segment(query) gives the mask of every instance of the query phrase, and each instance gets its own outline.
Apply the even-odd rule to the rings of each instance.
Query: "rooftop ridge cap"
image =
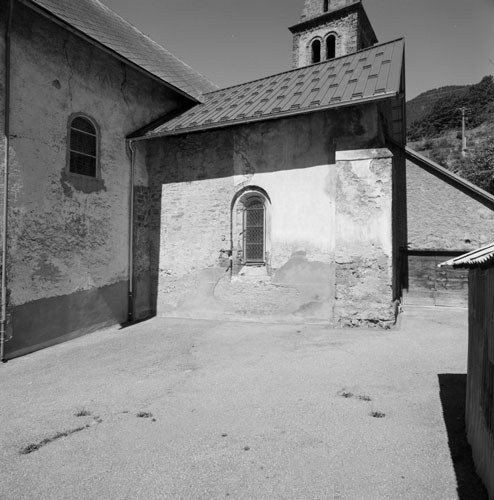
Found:
[[[222,88],[212,91],[202,94],[206,96],[228,90],[259,82],[267,79],[292,73],[327,64],[365,52],[385,45],[389,45],[400,41],[404,41],[405,37],[399,37],[399,38],[386,42],[382,42],[358,51],[327,60],[301,67],[288,70],[283,72],[270,75],[246,82]]]

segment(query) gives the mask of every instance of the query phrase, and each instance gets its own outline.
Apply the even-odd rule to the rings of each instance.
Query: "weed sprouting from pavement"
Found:
[[[151,418],[153,417],[152,413],[148,412],[141,411],[135,415],[139,418]]]
[[[345,389],[341,389],[337,394],[342,397],[349,399],[350,398],[354,398],[362,401],[369,402],[373,400],[370,396],[363,394],[355,394]]]
[[[386,416],[385,413],[378,411],[372,411],[369,415],[375,418],[384,418]]]
[[[356,397],[360,400],[368,402],[372,401],[371,397],[367,395],[359,395]]]
[[[82,408],[76,412],[75,415],[77,417],[84,417],[89,416],[93,413],[92,412],[83,408]]]
[[[351,398],[355,395],[354,394],[344,389],[338,392],[339,397],[340,396],[349,399],[347,398]]]
[[[37,443],[31,443],[25,447],[20,450],[20,454],[29,454],[33,452],[38,450],[44,446],[61,438],[66,437],[90,427],[90,424],[85,424],[87,425],[72,429],[67,431],[59,432],[48,438],[46,438],[41,441]]]

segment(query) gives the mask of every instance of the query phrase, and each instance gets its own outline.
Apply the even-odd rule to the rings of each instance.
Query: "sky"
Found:
[[[246,82],[291,69],[292,36],[287,27],[298,23],[303,6],[302,0],[101,0],[109,7],[154,40],[222,88]],[[406,82],[407,101],[427,90],[447,85],[478,83],[483,76],[494,74],[494,0],[363,0],[363,4],[380,43],[404,37],[406,46]]]

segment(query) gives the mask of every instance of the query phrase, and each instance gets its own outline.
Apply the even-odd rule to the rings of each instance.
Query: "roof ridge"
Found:
[[[405,37],[400,37],[393,40],[376,44],[372,46],[355,52],[316,63],[301,67],[293,68],[289,70],[259,78],[245,82],[221,88],[220,89],[204,93],[204,96],[217,93],[228,90],[262,81],[271,78],[280,76],[299,71],[332,63],[339,60],[353,56],[360,53],[372,50],[381,46],[388,45],[400,41],[405,40]]]

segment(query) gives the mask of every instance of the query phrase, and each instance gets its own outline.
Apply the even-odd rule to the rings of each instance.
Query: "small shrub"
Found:
[[[385,413],[378,411],[373,411],[369,414],[374,418],[385,418]]]
[[[152,413],[148,412],[141,411],[135,415],[139,418],[151,418],[153,417]]]

